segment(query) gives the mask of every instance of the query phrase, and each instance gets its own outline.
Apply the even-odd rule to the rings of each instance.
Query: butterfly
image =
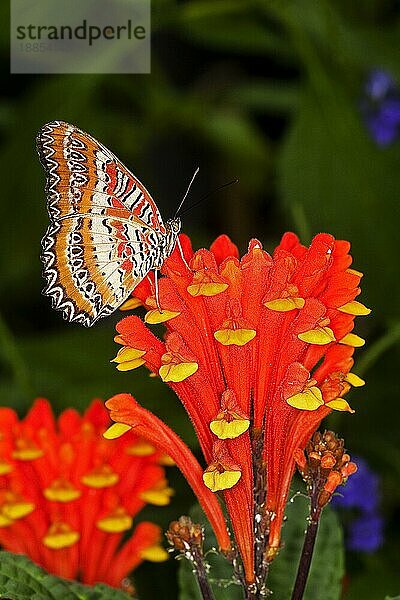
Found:
[[[40,160],[46,172],[46,184],[47,206],[50,222],[42,243],[43,274],[47,284],[43,293],[51,298],[53,308],[62,312],[64,318],[90,327],[101,318],[109,315],[127,299],[135,288],[151,270],[158,271],[179,242],[178,236],[181,228],[180,218],[175,216],[164,223],[153,199],[141,182],[123,165],[113,153],[91,136],[72,125],[59,120],[44,124],[37,136],[37,147]],[[156,277],[156,297],[158,306],[158,290]]]

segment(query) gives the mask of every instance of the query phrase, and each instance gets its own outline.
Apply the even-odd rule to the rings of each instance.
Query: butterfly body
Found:
[[[90,326],[99,319],[110,314],[128,297],[139,282],[153,269],[160,269],[164,261],[173,251],[180,231],[180,219],[171,219],[164,224],[157,207],[148,191],[134,175],[105,147],[89,135],[72,125],[58,120],[45,125],[38,134],[37,145],[40,159],[47,173],[46,191],[50,224],[42,241],[42,259],[46,284],[44,294],[50,296],[54,308],[61,311],[65,319]]]

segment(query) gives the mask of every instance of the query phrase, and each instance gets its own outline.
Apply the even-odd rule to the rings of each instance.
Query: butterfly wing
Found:
[[[158,244],[160,234],[165,234],[165,228],[158,210],[148,191],[112,153],[93,138],[72,125],[63,122],[55,121],[44,126],[39,133],[37,143],[39,155],[47,174],[46,191],[51,222],[42,241],[44,274],[47,283],[44,293],[50,297],[54,308],[63,312],[64,318],[90,326],[98,319],[111,313],[118,307],[155,264],[159,253]]]

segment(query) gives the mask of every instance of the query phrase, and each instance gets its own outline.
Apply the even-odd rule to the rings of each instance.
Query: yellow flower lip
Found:
[[[42,540],[43,544],[47,547],[54,550],[65,548],[73,545],[79,541],[80,535],[77,531],[72,530],[72,529],[68,524],[64,523],[58,523],[52,525],[47,533]]]
[[[143,457],[150,456],[156,452],[156,448],[148,442],[144,440],[140,440],[125,449],[126,454],[133,456]]]
[[[194,362],[182,362],[180,363],[170,363],[162,365],[159,370],[159,374],[161,378],[164,382],[180,382],[186,379],[198,371],[198,363]]]
[[[168,552],[160,545],[153,545],[140,551],[140,555],[143,560],[147,560],[151,562],[159,563],[168,560],[169,556]]]
[[[250,423],[249,416],[242,411],[237,401],[235,392],[232,389],[228,388],[222,393],[221,400],[221,406],[219,412],[210,422],[210,429],[220,440],[229,439],[233,439],[241,435],[248,430]]]
[[[370,314],[371,310],[361,303],[355,300],[351,301],[336,309],[344,313],[356,316],[365,316]]]
[[[132,297],[125,301],[119,308],[122,311],[133,310],[137,308],[142,305],[142,303],[140,299],[135,297]]]
[[[157,506],[165,506],[169,504],[171,498],[174,494],[174,490],[167,485],[166,483],[162,483],[162,485],[157,485],[151,488],[140,493],[140,498],[146,502],[150,504]]]
[[[300,297],[287,297],[268,301],[263,304],[271,310],[282,312],[287,312],[295,309],[299,309],[303,308],[305,304],[305,300]]]
[[[232,345],[243,346],[252,340],[256,335],[256,331],[252,329],[225,329],[217,330],[214,334],[215,339],[223,345],[227,346]]]
[[[13,520],[17,520],[23,518],[32,513],[35,509],[35,504],[30,502],[22,501],[16,501],[14,502],[7,503],[2,506],[2,514],[8,519]]]
[[[241,471],[237,470],[225,470],[221,472],[217,469],[213,469],[211,470],[206,470],[203,474],[203,479],[204,483],[211,491],[215,492],[231,488],[238,483],[242,475]]]
[[[163,309],[161,313],[158,309],[154,309],[147,312],[144,319],[146,323],[151,324],[159,324],[170,320],[180,315],[181,313],[177,311],[172,311]]]
[[[93,470],[93,471],[81,477],[81,482],[85,485],[97,489],[111,487],[117,484],[119,480],[119,475],[113,471],[109,465],[103,465],[103,466]]]
[[[350,333],[346,335],[338,342],[341,344],[347,345],[355,347],[361,347],[365,344],[365,340],[356,334]]]
[[[359,277],[363,277],[363,273],[357,270],[350,268],[349,268],[345,271],[348,273],[350,273]]]
[[[117,365],[117,370],[124,372],[126,371],[133,370],[145,364],[145,360],[141,359],[137,359],[137,360],[125,362]]]
[[[0,513],[0,528],[8,527],[9,526],[13,523],[12,519],[7,518],[4,514]]]
[[[17,444],[17,448],[12,452],[12,458],[23,461],[28,461],[35,460],[44,456],[44,452],[39,448],[33,445],[29,445],[25,447],[22,444],[19,448]]]
[[[286,402],[291,406],[300,410],[313,411],[317,409],[324,404],[321,391],[317,386],[311,386],[303,391],[296,394],[288,398],[287,398]]]
[[[210,424],[210,428],[213,433],[220,439],[233,439],[238,437],[248,430],[250,425],[250,421],[241,417],[237,416],[235,419],[235,417],[230,420],[225,419],[227,418],[216,419],[212,420]]]
[[[225,291],[229,287],[227,283],[217,282],[209,281],[211,282],[196,283],[190,284],[187,288],[188,293],[193,297],[200,296],[205,296],[209,297],[217,295]]]
[[[125,371],[132,370],[141,366],[146,363],[142,357],[147,353],[145,351],[137,349],[124,346],[118,352],[115,358],[110,361],[117,363],[117,369],[120,371]]]
[[[103,434],[104,438],[109,440],[116,439],[120,437],[125,433],[131,429],[132,429],[132,427],[123,423],[120,423],[116,422],[118,423],[113,423]]]
[[[110,362],[115,362],[119,364],[125,362],[135,360],[140,358],[146,354],[146,351],[133,348],[125,346],[119,350],[115,358]]]
[[[354,387],[361,387],[365,385],[365,381],[360,377],[354,373],[348,373],[345,378],[346,383],[347,382]]]
[[[54,480],[51,485],[43,490],[43,494],[47,500],[59,502],[69,502],[73,501],[77,499],[81,496],[81,491],[73,486],[70,482],[65,481],[61,480]]]
[[[355,412],[350,406],[347,401],[342,398],[337,398],[333,400],[332,400],[325,405],[329,407],[340,412],[345,411],[352,413],[356,413]]]
[[[11,464],[4,460],[0,460],[0,476],[6,475],[13,471],[13,467]]]
[[[130,529],[132,526],[133,518],[122,508],[115,510],[112,514],[102,518],[97,521],[96,524],[97,528],[104,532],[109,533],[121,533]]]
[[[336,341],[334,334],[331,328],[327,327],[323,327],[317,326],[316,328],[297,334],[297,336],[300,340],[311,344],[320,345],[324,345]]]
[[[159,459],[159,464],[163,466],[169,467],[176,466],[176,462],[167,454],[162,454]]]

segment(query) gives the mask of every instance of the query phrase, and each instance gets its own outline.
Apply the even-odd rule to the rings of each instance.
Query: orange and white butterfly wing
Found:
[[[43,126],[39,133],[37,142],[39,155],[47,174],[46,189],[48,201],[48,210],[51,222],[42,241],[42,258],[46,283],[45,294],[50,296],[54,308],[63,312],[64,318],[90,326],[98,319],[111,313],[128,297],[134,288],[158,262],[161,249],[159,243],[166,231],[157,207],[146,189],[112,153],[93,138],[72,125],[58,121]]]

